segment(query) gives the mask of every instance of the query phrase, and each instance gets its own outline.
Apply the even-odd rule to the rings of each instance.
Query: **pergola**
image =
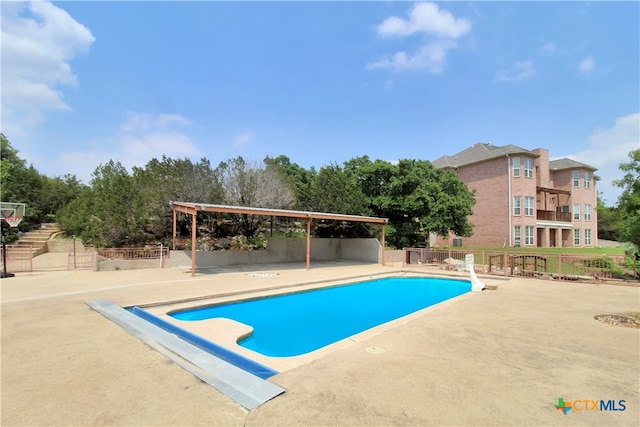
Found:
[[[173,211],[173,237],[172,242],[173,250],[176,249],[177,212],[181,212],[191,216],[192,220],[192,229],[191,244],[192,276],[195,276],[196,252],[196,226],[198,213],[203,212],[207,212],[264,216],[269,217],[279,217],[294,218],[305,220],[307,225],[306,240],[306,269],[310,270],[311,221],[314,219],[320,219],[378,224],[382,225],[382,247],[381,262],[384,266],[385,227],[388,222],[387,218],[315,212],[236,206],[173,201],[171,204]]]

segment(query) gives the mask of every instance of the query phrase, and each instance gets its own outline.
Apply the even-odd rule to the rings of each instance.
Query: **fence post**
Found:
[[[562,264],[563,258],[562,254],[559,254],[558,257],[558,278],[559,280],[563,280],[562,277]]]
[[[508,268],[511,267],[508,262],[508,256],[507,252],[505,252],[503,253],[504,269],[504,275],[506,278]],[[513,271],[511,271],[511,275],[513,275]]]

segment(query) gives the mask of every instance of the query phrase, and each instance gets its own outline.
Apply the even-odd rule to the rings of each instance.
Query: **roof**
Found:
[[[174,210],[190,214],[194,214],[201,211],[224,213],[229,213],[270,216],[311,219],[325,219],[332,220],[362,222],[380,224],[387,224],[389,219],[385,218],[342,214],[302,211],[251,207],[222,205],[189,202],[171,201]]]
[[[567,158],[563,158],[555,160],[549,162],[549,168],[553,171],[571,169],[585,169],[595,171],[598,169],[593,167],[571,159]]]
[[[501,147],[495,146],[490,143],[476,143],[476,144],[452,156],[444,156],[439,158],[432,162],[434,167],[443,168],[456,168],[471,164],[485,161],[514,154],[525,154],[531,157],[538,158],[539,154],[533,152],[511,144]]]

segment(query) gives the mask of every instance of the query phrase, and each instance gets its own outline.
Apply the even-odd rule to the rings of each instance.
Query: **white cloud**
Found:
[[[190,121],[179,115],[173,114],[161,114],[155,115],[143,113],[129,112],[127,121],[119,127],[123,132],[138,133],[143,133],[155,129],[166,129],[173,124],[186,125],[191,123]]]
[[[628,154],[632,151],[640,148],[640,112],[616,119],[612,127],[605,129],[597,129],[588,137],[586,150],[565,157],[590,165],[599,169],[595,174],[601,178],[597,185],[598,191],[603,193],[607,205],[615,205],[622,190],[612,184],[613,180],[622,178],[622,174],[618,165],[629,161]]]
[[[174,131],[168,131],[166,132],[154,132],[136,135],[124,135],[119,139],[122,149],[123,159],[127,159],[140,160],[145,162],[154,157],[159,158],[163,155],[170,157],[188,157],[200,154],[200,151],[191,141],[189,137],[182,133]]]
[[[466,33],[470,30],[471,26],[470,22],[466,19],[455,18],[450,12],[440,10],[437,4],[433,3],[417,3],[409,13],[409,19],[405,20],[394,16],[387,19],[378,26],[378,34],[385,36],[407,36],[416,33],[422,33],[431,34],[442,37],[453,38],[457,38]]]
[[[247,145],[253,141],[255,136],[253,132],[249,131],[247,131],[242,133],[235,136],[234,135],[233,141],[233,145],[235,148],[239,148]]]
[[[116,161],[120,160],[113,156],[113,154],[103,150],[95,151],[79,151],[60,153],[57,159],[49,160],[49,163],[54,163],[49,167],[55,170],[62,171],[59,175],[70,173],[76,176],[79,180],[88,185],[90,181],[92,174],[99,165],[105,163],[110,159]]]
[[[511,68],[498,70],[496,74],[496,80],[501,81],[510,82],[521,81],[534,76],[537,72],[533,62],[529,60],[516,62]]]
[[[552,53],[556,51],[556,47],[555,43],[551,42],[547,42],[549,43],[544,44],[542,48],[543,51],[545,52]]]
[[[590,56],[588,56],[580,62],[578,66],[578,70],[582,73],[586,74],[590,72],[595,68],[596,64],[595,60]]]
[[[72,71],[68,62],[78,55],[86,52],[95,39],[88,29],[76,21],[66,12],[47,1],[33,2],[1,2],[2,90],[2,123],[4,132],[23,134],[30,128],[45,120],[47,111],[63,111],[71,109],[64,101],[60,86],[77,86],[77,78]]]
[[[394,16],[385,20],[377,28],[378,34],[384,37],[405,37],[415,34],[421,34],[428,36],[415,48],[413,53],[401,51],[386,55],[380,60],[371,62],[366,65],[366,69],[387,68],[397,71],[408,69],[413,70],[425,69],[435,73],[442,73],[448,51],[458,46],[455,40],[470,31],[471,27],[469,20],[462,18],[455,18],[450,12],[441,10],[436,3],[418,3],[410,10],[408,19],[404,19]]]
[[[64,171],[70,171],[87,185],[96,167],[111,160],[117,161],[131,171],[133,166],[142,167],[153,158],[161,159],[163,155],[174,158],[180,158],[202,156],[202,152],[179,127],[190,125],[190,121],[182,116],[175,114],[161,114],[155,115],[143,113],[129,112],[127,119],[123,124],[119,126],[120,133],[114,137],[91,141],[85,144],[87,150],[81,151],[62,152],[54,159],[47,159],[48,167],[53,170]]]
[[[119,127],[123,133],[119,138],[122,155],[116,157],[132,160],[134,164],[143,163],[154,157],[158,158],[164,155],[168,156],[187,157],[201,154],[200,150],[194,145],[186,134],[174,129],[175,126],[186,126],[192,122],[181,116],[174,114],[161,114],[155,115],[143,113],[129,112],[127,121]]]
[[[442,72],[446,58],[447,51],[455,46],[455,42],[448,40],[439,40],[422,46],[412,55],[407,55],[405,51],[397,52],[391,56],[367,65],[368,69],[379,68],[389,68],[397,71],[405,69],[417,70],[422,69],[426,69],[435,74]]]

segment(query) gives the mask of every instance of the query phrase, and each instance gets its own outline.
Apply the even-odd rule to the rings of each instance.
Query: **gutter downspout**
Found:
[[[507,234],[508,242],[507,248],[512,246],[512,235],[511,237],[512,229],[512,186],[510,168],[510,158],[509,154],[506,154],[507,162],[507,167],[508,189],[508,230]]]

